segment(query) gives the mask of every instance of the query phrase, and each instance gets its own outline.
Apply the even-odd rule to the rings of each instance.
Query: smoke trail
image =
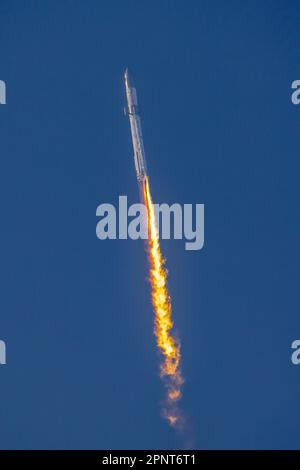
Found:
[[[167,395],[163,411],[163,414],[171,426],[179,428],[183,425],[183,417],[178,407],[178,402],[182,395],[181,388],[184,381],[181,372],[180,367],[181,353],[179,341],[172,332],[173,325],[171,303],[167,283],[167,272],[165,266],[165,261],[162,255],[160,247],[154,209],[150,191],[148,178],[146,177],[143,183],[142,191],[143,195],[144,203],[147,208],[148,218],[148,255],[150,267],[150,278],[152,302],[155,316],[154,327],[154,332],[156,337],[157,345],[162,355],[162,361],[160,365],[160,375],[164,381],[167,389]]]

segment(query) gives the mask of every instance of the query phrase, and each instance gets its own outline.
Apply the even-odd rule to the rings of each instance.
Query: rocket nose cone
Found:
[[[124,77],[128,84],[129,84],[130,81],[129,76],[129,72],[127,67],[124,74]]]
[[[128,69],[127,67],[124,74],[125,85],[128,87],[130,86],[129,76]]]
[[[125,82],[127,83],[128,87],[130,87],[134,86],[133,79],[132,81],[132,77],[129,73],[128,69],[127,67],[124,74]]]

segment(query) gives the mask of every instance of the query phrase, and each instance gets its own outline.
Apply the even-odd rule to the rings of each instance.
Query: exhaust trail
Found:
[[[178,406],[178,402],[182,395],[181,389],[184,381],[180,370],[181,356],[180,342],[173,332],[172,310],[170,297],[167,284],[167,271],[165,267],[165,261],[162,255],[159,240],[159,236],[157,228],[154,209],[150,189],[146,163],[136,89],[133,85],[132,79],[129,76],[128,69],[126,69],[124,78],[127,100],[127,112],[129,117],[134,154],[134,161],[141,197],[147,209],[148,236],[147,243],[147,249],[150,271],[149,277],[151,288],[151,295],[154,314],[154,333],[156,338],[157,346],[161,354],[162,360],[160,366],[160,375],[166,385],[167,393],[166,399],[163,408],[163,415],[171,426],[181,428],[184,420]]]
[[[180,370],[181,352],[179,341],[172,332],[173,327],[171,301],[167,284],[167,271],[165,267],[165,261],[161,253],[153,203],[150,190],[148,177],[146,175],[143,185],[144,204],[147,208],[148,220],[148,234],[147,247],[150,270],[151,298],[155,316],[154,323],[154,333],[156,337],[157,345],[162,356],[162,361],[160,365],[160,376],[164,379],[167,390],[167,396],[163,410],[163,414],[171,426],[180,427],[183,423],[183,417],[178,407],[178,402],[182,395],[181,387],[184,381]]]

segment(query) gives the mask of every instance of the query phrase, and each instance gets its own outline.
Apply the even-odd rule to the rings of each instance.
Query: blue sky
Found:
[[[291,342],[300,337],[299,298],[300,225],[299,220],[299,142],[300,107],[291,104],[291,82],[300,78],[299,49],[300,6],[297,1],[127,1],[0,1],[0,78],[7,83],[7,105],[0,107],[1,151],[0,191],[1,211],[1,254],[0,339],[7,341],[7,365],[0,368],[0,447],[33,449],[137,448],[182,448],[185,438],[174,433],[159,416],[163,389],[159,379],[145,254],[142,241],[101,241],[96,238],[96,207],[103,202],[117,203],[119,195],[126,194],[131,203],[138,201],[128,120],[123,115],[124,98],[123,71],[128,65],[138,88],[147,161],[154,202],[205,203],[205,247],[199,252],[186,252],[182,241],[162,241],[162,247],[167,259],[175,322],[182,341],[183,367],[186,380],[183,403],[197,448],[298,448],[300,369],[290,363]]]

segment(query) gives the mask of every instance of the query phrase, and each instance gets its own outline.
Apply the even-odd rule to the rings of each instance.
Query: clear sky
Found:
[[[300,338],[299,299],[300,226],[299,221],[299,140],[300,108],[291,104],[291,82],[300,78],[299,45],[300,4],[295,0],[242,2],[229,0],[154,1],[0,0],[0,78],[7,83],[7,104],[0,107],[1,169],[0,173],[1,253],[0,338],[7,343],[7,366],[0,366],[0,448],[123,448],[181,448],[185,442],[160,418],[160,401],[164,394],[158,375],[158,359],[153,336],[153,319],[143,243],[139,241],[101,241],[96,238],[96,207],[103,202],[117,203],[119,195],[126,194],[132,203],[138,200],[128,119],[123,116],[124,95],[123,72],[128,65],[138,90],[149,174],[154,202],[205,203],[205,247],[199,252],[185,252],[183,241],[165,241],[161,244],[168,261],[174,316],[182,342],[185,383],[183,404],[198,448],[299,448],[299,419],[300,367],[291,365],[291,342]]]

